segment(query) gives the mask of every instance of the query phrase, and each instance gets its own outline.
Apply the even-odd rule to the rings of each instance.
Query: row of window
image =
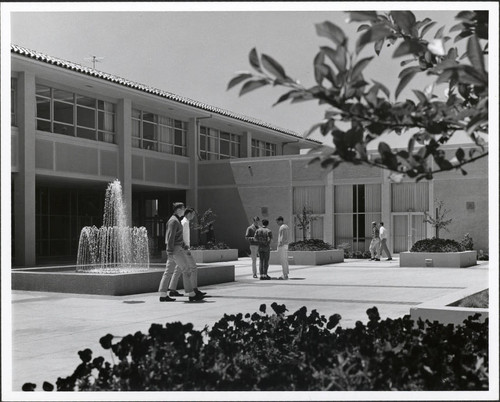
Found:
[[[116,143],[116,105],[110,102],[42,85],[37,83],[36,88],[36,130],[111,143]],[[141,110],[132,109],[132,147],[183,156],[187,156],[187,122]],[[241,158],[241,136],[232,133],[201,126],[199,137],[199,155],[202,160],[214,160],[236,158]],[[251,145],[251,157],[276,156],[276,144],[253,139]],[[17,87],[16,78],[11,78],[11,126],[17,126]]]

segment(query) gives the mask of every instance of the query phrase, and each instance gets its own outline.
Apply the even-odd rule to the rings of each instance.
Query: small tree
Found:
[[[208,235],[209,231],[213,231],[213,225],[217,216],[209,207],[202,215],[198,215],[197,218],[198,222],[193,224],[193,229],[198,231],[200,242],[203,234]],[[208,237],[207,239],[206,244],[208,241]]]
[[[425,215],[424,222],[430,223],[435,229],[436,233],[435,237],[439,239],[439,229],[443,229],[449,232],[450,231],[446,228],[452,221],[452,219],[445,219],[446,216],[450,211],[444,207],[444,201],[435,201],[437,206],[435,210],[435,218],[434,218],[426,212],[424,212]]]
[[[312,215],[313,211],[310,209],[305,205],[304,205],[301,213],[295,215],[296,221],[296,227],[303,231],[302,232],[303,240],[307,240],[307,232],[310,228],[312,222],[318,218]]]

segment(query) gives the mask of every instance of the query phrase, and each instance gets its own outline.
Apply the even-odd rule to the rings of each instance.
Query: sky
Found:
[[[288,102],[272,107],[273,103],[288,89],[268,86],[239,97],[240,85],[228,91],[227,84],[237,72],[252,70],[248,61],[248,54],[254,46],[260,54],[268,54],[280,63],[289,75],[308,87],[315,85],[313,60],[320,46],[330,45],[329,39],[317,36],[315,24],[328,20],[341,27],[349,38],[350,47],[353,51],[359,23],[347,23],[346,7],[372,9],[375,5],[364,3],[342,3],[342,8],[333,2],[313,3],[206,3],[202,4],[165,2],[161,3],[65,3],[16,3],[20,6],[10,14],[10,43],[86,66],[92,67],[91,56],[99,56],[95,69],[257,119],[302,134],[323,118],[326,108],[313,101],[292,104]],[[376,57],[365,71],[365,78],[381,81],[394,93],[398,80],[401,59],[392,59],[393,48],[383,48],[380,57]],[[438,22],[428,34],[431,39],[438,28],[444,25],[449,28],[456,23],[454,18],[461,3],[408,3],[418,20],[428,17]],[[417,76],[401,97],[412,97],[411,88],[423,89],[430,81]],[[331,139],[316,132],[310,137],[331,145]],[[407,139],[401,140],[394,134],[388,138],[396,145],[405,147]],[[358,57],[374,56],[373,46],[368,45]],[[376,9],[391,9],[395,3],[377,3]]]

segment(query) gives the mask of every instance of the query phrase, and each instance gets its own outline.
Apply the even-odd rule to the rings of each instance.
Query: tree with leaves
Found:
[[[209,231],[213,236],[213,225],[216,219],[217,215],[213,212],[211,208],[208,208],[202,215],[197,217],[197,223],[193,223],[193,229],[198,231],[198,237],[201,242],[202,235],[205,235],[205,244],[209,241],[215,241],[215,237],[213,240],[209,238]]]
[[[229,81],[228,89],[241,84],[240,96],[258,88],[271,85],[290,89],[278,99],[275,105],[285,101],[297,102],[315,100],[321,105],[329,106],[322,121],[314,125],[303,135],[307,136],[319,129],[323,136],[332,135],[334,147],[322,146],[312,150],[315,155],[311,162],[319,162],[324,168],[335,168],[341,163],[362,164],[390,170],[393,179],[400,180],[405,176],[419,180],[432,178],[435,173],[459,169],[465,175],[464,166],[488,155],[484,134],[488,134],[488,74],[485,60],[488,53],[488,11],[462,11],[455,16],[460,22],[451,28],[450,32],[457,32],[454,43],[467,38],[466,52],[459,56],[458,47],[445,48],[451,37],[444,35],[444,26],[439,28],[432,39],[425,38],[436,22],[428,18],[418,22],[411,11],[376,12],[372,11],[348,11],[349,21],[361,23],[354,53],[349,50],[349,41],[342,29],[328,21],[316,24],[317,35],[330,39],[332,46],[322,46],[314,59],[314,73],[316,85],[308,89],[287,75],[284,68],[268,54],[259,55],[255,48],[250,51],[249,61],[255,72],[239,73]],[[384,45],[395,47],[392,57],[411,56],[400,63],[402,68],[393,101],[389,90],[383,83],[373,80],[370,84],[362,74],[375,56],[359,59],[360,51],[371,42],[378,57]],[[416,100],[397,100],[404,88],[419,74],[425,74],[434,79],[434,85],[446,85],[446,94],[440,98],[431,91],[412,90]],[[407,149],[395,150],[381,140],[375,158],[369,155],[367,148],[372,141],[392,132],[401,134],[408,132],[410,136]],[[458,132],[466,132],[475,145],[467,153],[459,147],[453,155],[447,155],[442,148]],[[431,160],[435,162],[436,167],[432,167]]]
[[[439,239],[439,233],[440,229],[445,229],[443,230],[450,231],[446,228],[452,221],[452,219],[446,219],[447,215],[450,211],[444,207],[444,201],[435,201],[436,204],[435,217],[432,216],[426,212],[423,212],[425,216],[423,222],[430,223],[435,229],[435,237]]]
[[[296,224],[297,228],[301,230],[302,234],[303,240],[307,240],[307,233],[310,228],[313,221],[317,219],[318,218],[312,215],[313,211],[305,205],[304,205],[302,210],[300,214],[295,214]]]

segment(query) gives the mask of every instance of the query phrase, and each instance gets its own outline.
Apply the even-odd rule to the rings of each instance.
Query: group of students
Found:
[[[384,227],[384,222],[380,222],[380,226],[377,225],[377,222],[373,221],[372,224],[372,238],[369,249],[371,254],[370,261],[380,261],[381,255],[382,257],[382,252],[385,252],[387,256],[387,261],[392,260],[392,256],[387,246],[388,230]]]
[[[270,280],[271,278],[268,274],[269,262],[271,249],[270,245],[273,237],[272,232],[268,227],[269,223],[267,219],[260,220],[259,216],[252,217],[252,224],[246,229],[245,238],[249,241],[252,266],[253,278],[258,278],[257,273],[257,256],[259,256],[259,268],[260,280]],[[277,250],[282,267],[282,276],[278,279],[289,280],[288,247],[290,240],[289,228],[284,222],[284,218],[280,216],[275,220],[279,227],[277,246]]]

